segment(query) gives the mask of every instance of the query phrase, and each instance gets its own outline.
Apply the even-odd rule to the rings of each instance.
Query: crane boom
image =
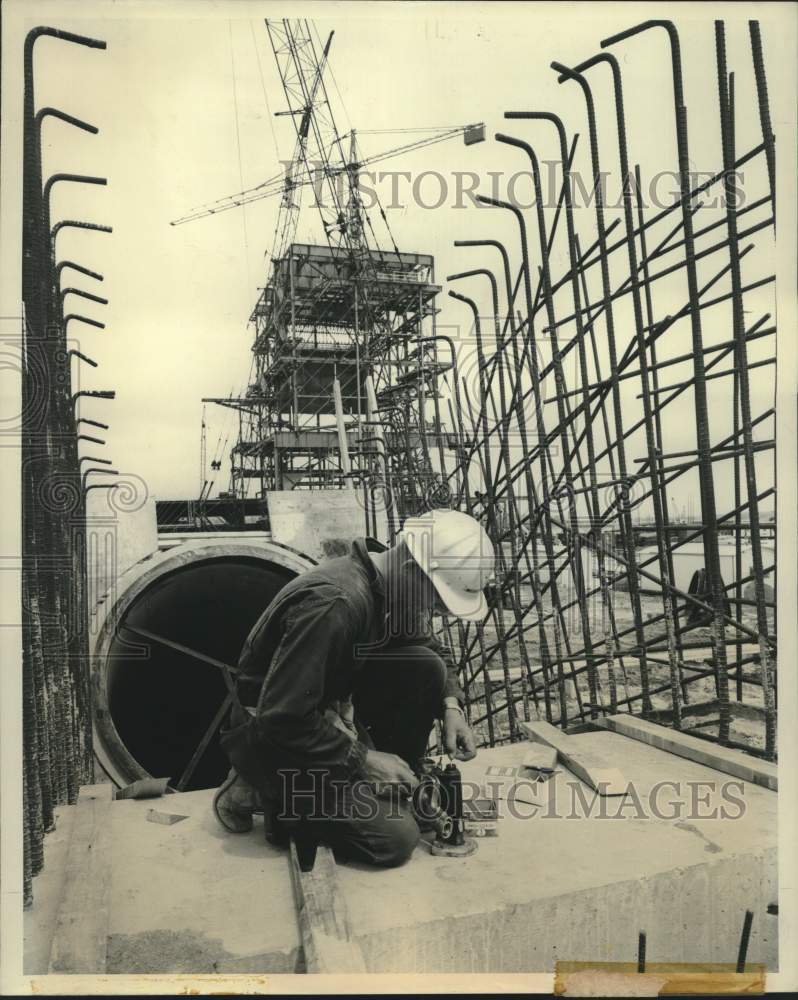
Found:
[[[227,196],[206,205],[198,207],[169,224],[175,226],[230,210],[266,198],[286,193],[287,173],[281,172],[255,186]],[[387,149],[359,161],[351,166],[360,171],[364,168],[419,149],[434,145],[460,135],[467,136],[477,134],[485,128],[483,123],[453,126],[433,135],[421,138]],[[300,164],[298,174],[294,173],[288,186],[292,190],[312,184],[315,179],[307,175],[304,166]],[[335,173],[343,172],[344,167],[333,168]],[[352,133],[348,133],[341,138],[348,138]],[[294,157],[292,164],[298,163]]]

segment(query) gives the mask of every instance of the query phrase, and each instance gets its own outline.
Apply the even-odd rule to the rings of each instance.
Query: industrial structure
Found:
[[[392,540],[404,517],[442,506],[466,510],[483,522],[499,554],[485,621],[474,624],[441,619],[434,624],[457,657],[470,723],[485,747],[505,749],[547,722],[570,734],[621,729],[625,715],[747,757],[766,774],[776,759],[776,676],[774,319],[775,146],[758,21],[748,24],[754,89],[744,93],[727,61],[724,23],[715,22],[716,95],[702,97],[720,118],[721,147],[713,176],[693,182],[678,31],[670,21],[649,21],[600,42],[602,51],[574,67],[551,63],[559,81],[584,97],[584,120],[567,125],[552,111],[509,109],[495,143],[531,174],[536,196],[533,210],[484,194],[482,221],[507,215],[517,229],[511,246],[486,233],[461,243],[463,267],[443,281],[430,255],[399,250],[382,213],[386,236],[379,242],[358,190],[359,158],[355,132],[339,134],[324,76],[333,36],[323,46],[309,21],[266,22],[296,138],[290,170],[176,221],[184,223],[272,195],[282,198],[268,273],[252,312],[253,343],[250,382],[241,395],[208,399],[239,414],[228,489],[211,499],[209,474],[196,501],[159,501],[159,540],[117,580],[95,589],[96,606],[90,610],[85,555],[87,473],[80,478],[72,387],[49,378],[45,427],[25,429],[24,450],[44,448],[45,462],[26,465],[26,632],[25,687],[26,891],[43,863],[43,841],[58,803],[73,802],[90,775],[93,751],[115,785],[168,773],[177,791],[200,794],[224,773],[217,733],[227,711],[237,653],[264,599],[326,551],[300,547],[281,533],[280,514],[293,495],[349,495],[363,519],[349,531]],[[55,255],[57,227],[50,225],[47,197],[55,180],[103,181],[59,174],[42,185],[39,126],[45,112],[92,129],[54,109],[34,109],[30,52],[40,33],[99,48],[101,43],[49,29],[35,29],[28,43],[26,71],[25,390],[33,394],[39,363],[54,374],[68,321],[58,283],[64,266],[98,276]],[[679,191],[671,205],[652,209],[625,115],[622,63],[616,55],[646,31],[658,31],[672,84],[663,119],[673,131]],[[98,625],[90,656],[87,637],[43,643],[50,609],[57,620],[65,611]],[[470,335],[466,353],[437,327],[444,283]],[[469,145],[486,139],[482,126],[465,124],[388,151],[384,158],[459,136]],[[312,192],[321,227],[318,244],[296,242],[302,195]],[[544,203],[540,165],[553,144],[558,154],[558,202]],[[76,490],[73,506],[41,505],[42,490],[53,475]],[[701,496],[697,517],[679,516],[671,499],[675,481]],[[760,136],[752,148],[738,149],[735,126],[743,115],[758,121]],[[44,584],[45,555],[62,554],[75,573]],[[573,175],[577,168],[593,183],[588,207],[575,205]],[[591,87],[601,73],[612,83],[613,106],[598,107]],[[246,528],[249,538],[190,539],[192,528],[208,535]],[[192,719],[180,715],[188,676],[194,678]],[[619,201],[605,204],[601,176],[616,178]],[[178,716],[177,739],[164,740],[162,722]],[[479,311],[476,288],[490,292],[491,313]]]

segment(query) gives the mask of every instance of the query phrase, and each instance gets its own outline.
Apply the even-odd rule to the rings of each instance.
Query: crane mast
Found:
[[[289,109],[276,114],[292,116],[296,131],[294,150],[284,178],[283,192],[272,254],[272,259],[280,259],[295,236],[303,185],[311,179],[312,171],[309,165],[308,141],[315,102],[326,101],[322,80],[334,33],[330,33],[320,59],[316,60],[312,39],[305,21],[305,27],[292,29],[289,22],[278,22],[266,20],[265,23]],[[308,84],[304,78],[304,72],[311,76]]]

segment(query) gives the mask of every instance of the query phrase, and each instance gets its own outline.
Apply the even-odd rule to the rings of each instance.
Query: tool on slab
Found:
[[[437,838],[430,846],[431,853],[436,856],[465,857],[474,853],[478,847],[476,841],[465,833],[465,828],[461,772],[454,763],[448,763],[438,777],[441,789],[442,803],[452,822],[451,830],[445,835],[439,832]]]
[[[423,824],[431,823],[436,832],[435,840],[429,844],[430,853],[437,856],[464,857],[476,852],[477,844],[467,827],[472,827],[480,820],[469,819],[464,808],[462,778],[459,768],[452,761],[444,767],[427,757],[420,765],[420,780],[412,799],[412,806],[417,819]]]

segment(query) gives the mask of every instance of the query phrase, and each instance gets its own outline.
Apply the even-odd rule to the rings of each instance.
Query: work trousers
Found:
[[[252,754],[243,750],[247,740],[236,738],[252,721],[241,709],[233,709],[230,729],[222,731],[222,744],[237,771],[259,790],[264,806],[264,819],[276,842],[296,830],[305,839],[330,845],[337,857],[387,867],[399,865],[408,859],[421,834],[409,804],[404,799],[376,797],[356,781],[329,784],[321,772],[309,766],[272,771],[263,758],[260,773],[254,767]],[[400,756],[412,767],[424,756],[434,719],[439,716],[447,674],[443,660],[427,646],[387,646],[364,660],[352,693],[355,721],[360,739],[370,747]]]

